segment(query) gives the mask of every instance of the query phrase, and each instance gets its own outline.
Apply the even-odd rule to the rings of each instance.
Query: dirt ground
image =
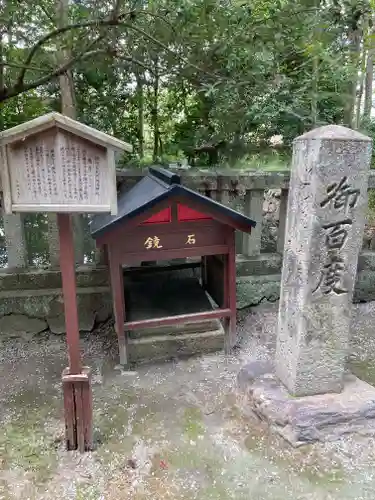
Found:
[[[238,326],[242,340],[241,347],[235,355],[226,358],[221,353],[155,365],[142,366],[131,372],[122,372],[116,368],[116,345],[112,330],[107,327],[83,338],[85,361],[93,370],[94,415],[96,450],[82,455],[64,450],[64,428],[60,376],[67,363],[65,338],[46,334],[32,339],[3,342],[0,347],[0,403],[2,427],[0,433],[0,500],[38,500],[63,498],[69,500],[169,500],[217,499],[254,500],[305,499],[309,500],[350,499],[375,499],[375,440],[371,438],[349,437],[337,442],[291,449],[254,417],[244,417],[236,403],[236,376],[241,366],[253,358],[263,359],[272,356],[275,342],[276,306],[272,305],[241,313]],[[356,334],[352,344],[352,369],[363,378],[375,382],[375,341],[371,327],[374,323],[375,304],[364,304],[355,307],[353,324]]]

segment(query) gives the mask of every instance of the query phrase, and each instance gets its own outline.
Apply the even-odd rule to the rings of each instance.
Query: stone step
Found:
[[[224,346],[224,329],[220,322],[219,327],[214,330],[196,333],[185,333],[177,335],[162,335],[139,338],[134,339],[130,338],[128,344],[129,359],[130,363],[142,363],[164,361],[169,359],[209,353],[222,350]]]

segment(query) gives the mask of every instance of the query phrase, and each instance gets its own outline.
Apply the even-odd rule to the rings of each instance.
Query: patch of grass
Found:
[[[202,421],[202,413],[200,409],[194,407],[190,407],[185,409],[183,419],[183,424],[184,432],[187,437],[192,440],[196,440],[199,436],[204,434],[205,430]]]
[[[55,471],[57,463],[57,454],[54,431],[60,427],[58,410],[61,404],[61,399],[56,399],[52,394],[38,397],[38,391],[22,391],[21,395],[29,396],[25,398],[13,396],[8,407],[13,417],[11,421],[2,425],[2,431],[0,435],[0,455],[2,462],[2,470],[10,469],[15,467],[30,473],[36,483],[47,481]]]
[[[120,405],[114,405],[104,411],[100,410],[96,410],[94,417],[95,427],[96,427],[101,440],[108,440],[121,434],[122,435],[125,427],[127,426],[129,419],[129,410],[127,407]]]
[[[242,170],[276,171],[286,171],[290,170],[291,161],[291,157],[284,155],[275,153],[273,154],[263,154],[259,153],[255,154],[247,155],[240,159],[232,166],[232,168]],[[229,167],[229,165],[226,165],[227,169]]]
[[[55,470],[57,461],[57,456],[52,437],[47,435],[44,429],[43,421],[39,424],[28,423],[27,416],[23,422],[18,421],[3,426],[3,431],[0,437],[0,455],[3,461],[3,467],[10,469],[13,467],[21,468],[26,472],[32,472],[36,482],[44,482],[48,480]]]
[[[78,484],[76,487],[75,500],[101,500],[103,497],[98,489],[95,485]]]
[[[314,485],[328,489],[330,485],[334,486],[343,481],[344,477],[343,469],[339,465],[333,466],[330,460],[326,464],[320,463],[319,459],[312,452],[312,447],[307,445],[297,449],[289,448],[281,439],[271,434],[266,434],[261,440],[258,435],[249,435],[245,440],[245,446],[250,452],[259,454],[261,457],[271,461],[274,465],[278,466],[281,470],[289,471],[303,479],[307,480]]]

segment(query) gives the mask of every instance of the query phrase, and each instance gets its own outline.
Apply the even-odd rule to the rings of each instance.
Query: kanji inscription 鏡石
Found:
[[[346,266],[344,257],[342,251],[348,239],[353,223],[352,218],[347,215],[348,209],[356,206],[361,190],[352,188],[346,175],[340,181],[329,185],[326,190],[326,196],[320,204],[322,208],[328,207],[330,204],[343,217],[336,221],[327,223],[322,226],[325,233],[325,246],[327,255],[318,284],[313,291],[313,293],[320,289],[325,296],[332,293],[339,295],[349,291],[344,287],[343,282]]]

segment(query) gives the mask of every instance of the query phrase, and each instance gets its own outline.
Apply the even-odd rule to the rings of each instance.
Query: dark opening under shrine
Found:
[[[91,224],[91,232],[99,247],[105,247],[108,256],[116,330],[119,344],[120,364],[126,365],[133,360],[132,352],[137,350],[137,346],[150,342],[157,351],[152,339],[156,335],[174,335],[177,340],[187,333],[196,334],[196,342],[206,342],[210,334],[215,339],[210,345],[217,350],[222,344],[228,353],[236,343],[236,270],[235,229],[249,233],[256,223],[242,214],[182,185],[178,175],[158,167],[151,167],[148,174],[130,190],[118,196],[118,212],[117,216],[105,215],[96,215]],[[153,265],[141,266],[141,262]],[[175,258],[184,260],[176,263]]]

